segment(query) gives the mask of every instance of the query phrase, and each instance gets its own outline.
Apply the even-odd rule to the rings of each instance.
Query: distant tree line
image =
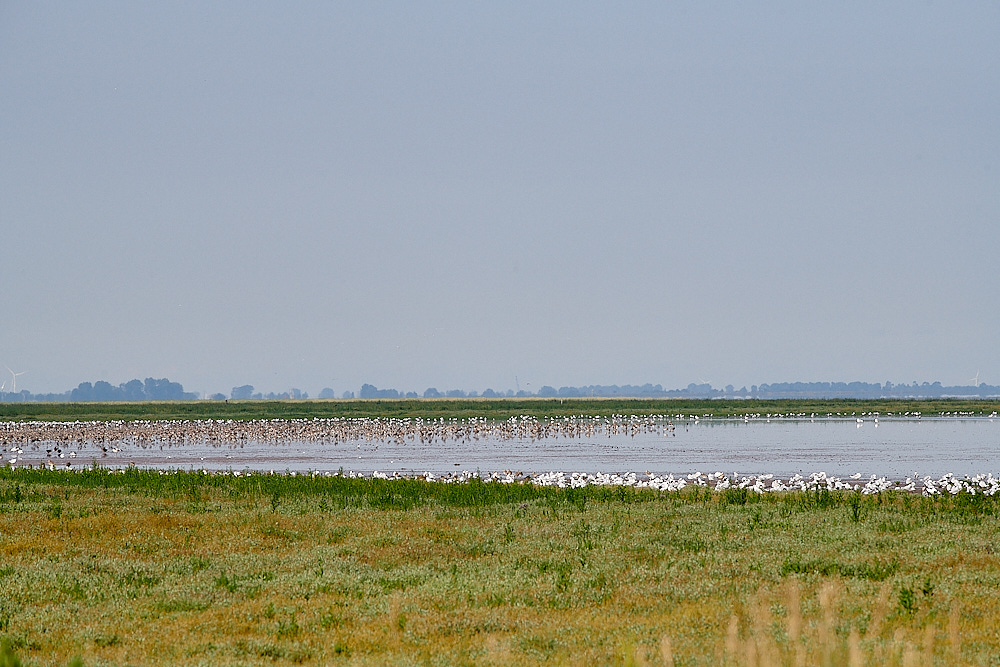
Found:
[[[750,397],[763,399],[772,398],[929,398],[952,397],[979,397],[984,398],[1000,396],[1000,387],[984,384],[961,386],[944,386],[940,382],[920,383],[915,381],[911,384],[895,384],[888,382],[883,384],[858,382],[844,383],[816,382],[812,383],[785,383],[765,384],[751,388]]]
[[[546,398],[604,397],[613,398],[705,398],[710,399],[865,398],[929,398],[948,397],[989,398],[1000,397],[1000,386],[984,384],[961,386],[944,386],[940,382],[907,384],[851,382],[796,382],[754,385],[737,389],[730,385],[722,389],[713,388],[710,383],[690,384],[684,389],[664,389],[660,384],[564,386],[557,388],[545,384],[535,393],[524,390],[495,391],[489,387],[481,392],[453,389],[441,391],[434,387],[427,388],[421,395],[413,391],[404,392],[394,389],[380,389],[370,383],[363,384],[357,397],[364,399],[465,398],[541,397]],[[63,401],[86,402],[109,401],[194,400],[200,397],[197,393],[185,392],[181,384],[165,379],[146,378],[144,382],[136,379],[115,386],[106,381],[84,382],[74,389],[61,393],[33,394],[26,390],[15,392],[0,392],[0,402],[58,402]],[[209,399],[262,400],[309,399],[309,394],[294,388],[284,392],[257,392],[252,384],[232,387],[229,397],[221,393],[212,394]],[[337,396],[332,388],[323,388],[319,394],[319,399],[332,399]],[[356,395],[354,391],[344,391],[340,398],[353,399]]]
[[[674,398],[741,399],[828,398],[893,398],[980,397],[984,398],[1000,396],[1000,387],[984,384],[964,386],[943,386],[940,382],[907,384],[851,382],[797,382],[754,385],[748,389],[744,386],[739,389],[729,385],[722,389],[713,388],[709,383],[692,383],[681,389],[664,389],[660,384],[628,385],[611,385],[565,386],[556,388],[547,384],[534,393],[525,390],[498,392],[488,388],[480,393],[456,389],[441,391],[434,387],[427,388],[421,395],[425,398],[461,398],[476,397],[491,398],[514,397],[568,398],[589,397],[626,398]],[[393,389],[380,389],[370,384],[363,384],[359,397],[364,399],[417,398],[417,392],[403,392]],[[354,398],[353,392],[345,392],[343,398]]]
[[[199,397],[197,393],[185,392],[182,385],[164,378],[160,379],[146,378],[145,381],[134,379],[116,386],[106,381],[88,382],[81,383],[75,388],[62,393],[33,394],[25,390],[20,392],[0,394],[0,400],[7,402],[58,402],[145,401],[164,400],[168,401],[193,400]]]
[[[276,392],[263,393],[254,391],[254,386],[250,384],[232,388],[230,397],[235,400],[260,400],[309,399],[308,392],[303,392],[296,388],[293,388],[286,392],[274,393]],[[217,394],[209,397],[218,400],[222,400],[226,398],[223,394]],[[329,391],[324,388],[324,392]],[[321,398],[325,397],[321,394]]]
[[[381,390],[370,384],[363,384],[359,394],[360,398],[365,399],[383,399],[406,398],[419,398],[415,392],[402,393],[394,389],[383,389]]]

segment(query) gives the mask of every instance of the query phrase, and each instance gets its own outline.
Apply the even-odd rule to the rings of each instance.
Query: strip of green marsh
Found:
[[[866,660],[890,663],[933,634],[930,652],[938,663],[955,662],[950,623],[957,623],[959,662],[982,663],[1000,652],[1000,562],[995,552],[999,505],[991,498],[964,496],[933,498],[894,494],[873,497],[825,492],[780,494],[712,493],[696,488],[672,495],[626,488],[559,489],[514,485],[278,476],[235,477],[180,473],[86,471],[74,473],[2,469],[0,475],[0,631],[23,660],[60,665],[79,655],[86,664],[412,664],[435,663],[533,664],[542,661],[607,664],[648,654],[654,664],[667,637],[674,664],[718,664],[728,649],[727,629],[735,613],[739,641],[761,634],[788,656],[801,649],[811,665],[831,651],[835,662],[846,662],[853,628]],[[799,613],[806,619],[796,639],[790,637],[786,620]],[[833,606],[833,626],[824,638],[824,609]],[[793,605],[786,593],[791,581],[799,593]]]
[[[986,414],[1000,410],[1000,400],[940,399],[916,400],[892,399],[860,400],[849,399],[753,400],[624,399],[507,399],[330,400],[232,401],[57,403],[0,403],[0,420],[50,420],[61,421],[84,420],[187,419],[294,419],[348,417],[413,418],[483,418],[504,419],[528,414],[538,418],[576,415],[609,416],[616,414],[713,415],[717,417],[732,417],[750,414],[845,414],[869,412],[891,413],[918,412],[930,416],[945,412],[953,413]]]

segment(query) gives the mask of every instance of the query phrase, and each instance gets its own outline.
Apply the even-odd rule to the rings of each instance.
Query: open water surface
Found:
[[[111,443],[82,440],[54,444],[39,440],[15,444],[9,433],[4,436],[5,459],[16,458],[16,465],[83,466],[95,461],[102,466],[226,470],[356,472],[445,473],[463,471],[538,473],[552,471],[577,472],[684,474],[700,471],[744,475],[774,474],[780,476],[820,472],[844,477],[856,473],[900,478],[916,474],[935,476],[951,473],[961,476],[1000,472],[1000,418],[928,418],[924,417],[857,421],[853,418],[672,421],[670,425],[628,433],[603,431],[590,435],[505,438],[473,435],[429,440],[358,437],[347,441],[246,440],[239,442],[207,442],[194,439],[182,442],[137,441],[126,438]]]

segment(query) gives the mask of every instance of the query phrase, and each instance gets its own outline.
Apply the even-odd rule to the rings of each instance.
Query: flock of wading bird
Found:
[[[541,419],[525,415],[504,420],[481,418],[337,418],[242,420],[26,421],[0,422],[0,444],[6,465],[31,467],[30,459],[41,459],[39,467],[73,469],[80,450],[100,451],[102,457],[128,449],[183,448],[191,445],[238,448],[250,443],[328,445],[388,442],[399,444],[492,441],[538,441],[555,438],[578,439],[646,434],[673,435],[676,421],[697,422],[708,415],[613,415],[609,417],[579,415]],[[859,473],[844,479],[820,472],[807,476],[796,474],[784,481],[770,474],[748,475],[697,472],[687,475],[625,474],[544,472],[525,473],[508,470],[483,474],[466,471],[438,476],[428,473],[413,475],[374,472],[369,476],[384,479],[418,477],[430,481],[467,482],[474,478],[505,483],[529,483],[558,487],[625,486],[675,492],[692,485],[723,491],[732,487],[759,493],[817,489],[858,491],[869,494],[892,490],[920,492],[926,495],[967,493],[989,495],[1000,493],[1000,480],[991,474],[960,478],[950,474],[936,479],[915,476],[895,481],[873,475],[864,481]],[[743,421],[781,419],[817,419],[815,414],[749,414],[737,418]],[[203,474],[251,475],[264,473],[249,470],[208,472]],[[851,416],[860,426],[867,417],[877,425],[879,413],[864,413],[859,417]],[[888,418],[921,418],[921,413],[905,413]],[[845,418],[828,412],[827,418]],[[352,478],[365,475],[351,472]],[[314,475],[335,473],[309,472]]]

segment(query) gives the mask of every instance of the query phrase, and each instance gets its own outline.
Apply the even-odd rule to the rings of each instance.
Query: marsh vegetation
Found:
[[[0,403],[0,420],[44,420],[67,421],[79,420],[256,419],[291,419],[372,417],[377,418],[470,418],[506,419],[527,415],[537,418],[570,416],[582,414],[605,417],[619,414],[636,415],[677,414],[721,417],[742,417],[746,415],[849,415],[853,413],[912,414],[986,415],[1000,410],[1000,399],[880,399],[866,400],[844,399],[756,400],[641,399],[533,398],[479,399],[321,400],[171,401],[76,403]]]
[[[695,485],[676,493],[618,487],[557,488],[493,483],[446,484],[421,481],[273,475],[240,476],[130,470],[66,472],[4,468],[0,474],[0,630],[8,650],[27,664],[67,664],[78,656],[84,664],[532,664],[542,661],[579,664],[914,664],[921,656],[939,664],[987,664],[1000,652],[1000,571],[994,539],[1000,526],[996,497],[962,493],[925,497],[893,491],[870,495],[824,490],[759,495],[736,487],[715,492]]]

